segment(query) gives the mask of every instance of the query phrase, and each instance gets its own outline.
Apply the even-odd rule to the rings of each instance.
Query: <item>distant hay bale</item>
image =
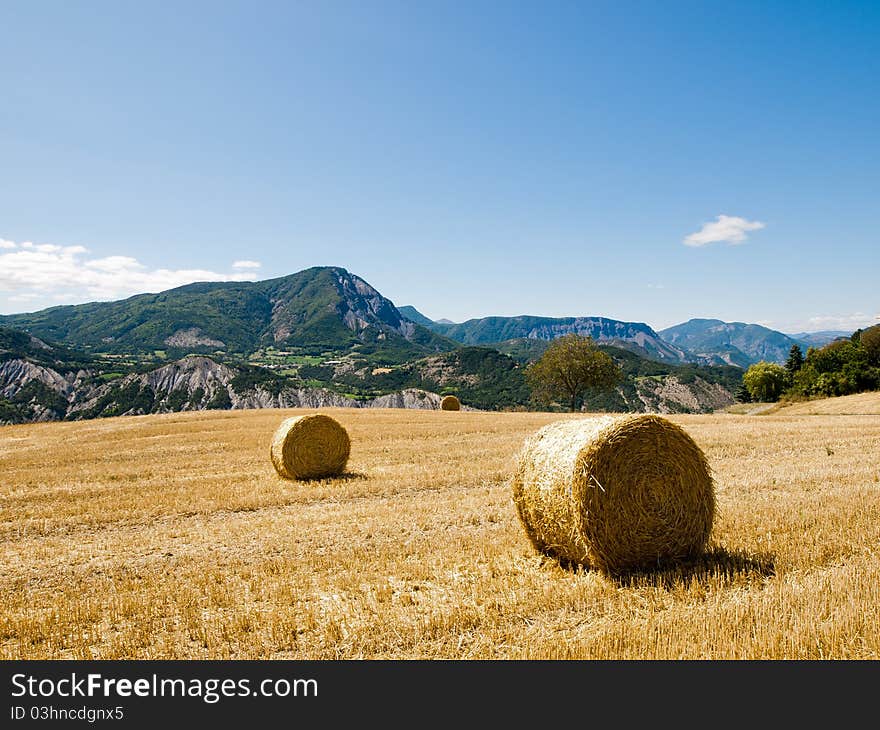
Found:
[[[705,550],[716,512],[713,480],[704,453],[684,430],[665,418],[654,415],[633,416],[603,416],[554,422],[540,429],[525,441],[512,482],[513,497],[520,519],[534,548],[548,555],[613,574],[657,565],[661,561],[687,557]]]
[[[331,417],[319,414],[290,417],[282,422],[274,434],[271,445],[271,460],[280,476],[291,479],[314,479],[341,474],[345,467],[350,453],[350,439],[344,427]]]
[[[440,403],[440,409],[448,411],[456,411],[460,410],[461,405],[459,400],[456,396],[452,395],[448,395],[443,397]]]

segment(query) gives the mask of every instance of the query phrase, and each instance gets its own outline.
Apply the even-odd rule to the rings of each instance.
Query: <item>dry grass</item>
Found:
[[[880,393],[874,392],[869,392],[845,396],[807,401],[788,405],[780,404],[777,409],[783,415],[880,415]]]
[[[614,579],[592,572],[568,569],[535,554],[516,516],[508,481],[523,438],[559,414],[331,410],[353,439],[347,475],[304,485],[277,476],[266,447],[281,418],[303,412],[265,410],[179,414],[0,428],[0,658],[880,658],[880,416],[674,416],[703,449],[715,472],[718,511],[709,554],[673,570]]]

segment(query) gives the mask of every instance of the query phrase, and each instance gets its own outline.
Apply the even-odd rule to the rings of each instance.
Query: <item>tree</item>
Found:
[[[567,400],[571,411],[576,411],[579,401],[589,389],[610,390],[622,377],[621,370],[610,356],[598,349],[592,338],[574,334],[569,334],[553,340],[541,357],[526,369],[526,378],[536,397],[546,402],[561,398]]]
[[[743,383],[754,401],[765,402],[777,401],[784,391],[788,380],[788,371],[778,364],[762,361],[750,366],[743,377]]]
[[[846,363],[866,359],[866,353],[864,347],[845,339],[838,339],[818,349],[808,350],[806,364],[812,364],[819,373],[833,373],[841,370]]]
[[[791,377],[797,372],[800,370],[804,363],[804,356],[799,344],[793,344],[790,349],[789,355],[785,367]]]
[[[868,358],[869,363],[880,365],[880,323],[862,331],[861,331],[859,341]]]

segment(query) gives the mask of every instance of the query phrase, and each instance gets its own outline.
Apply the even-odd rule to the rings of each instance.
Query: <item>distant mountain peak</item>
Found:
[[[433,324],[433,320],[432,320],[423,314],[413,306],[409,305],[404,305],[397,308],[399,313],[408,320],[417,324],[428,327]]]
[[[801,344],[790,336],[761,325],[738,322],[725,322],[721,320],[695,318],[683,323],[659,331],[659,335],[666,341],[691,353],[705,364],[730,364],[745,368],[761,360],[784,363],[792,345]]]
[[[803,332],[788,335],[801,343],[806,347],[821,347],[838,339],[850,338],[853,333],[849,331],[833,330],[821,330],[823,331]]]
[[[198,282],[155,294],[142,294],[123,300],[53,308],[38,312],[0,317],[0,323],[28,330],[33,335],[64,343],[90,347],[97,351],[134,352],[166,351],[177,356],[188,351],[249,354],[266,345],[344,352],[360,346],[370,352],[386,352],[391,359],[398,360],[456,348],[454,343],[403,317],[393,303],[362,278],[340,266],[310,268],[287,276],[254,282]]]
[[[521,315],[512,317],[494,316],[468,320],[457,324],[440,320],[432,322],[426,326],[438,333],[467,345],[484,345],[520,339],[552,340],[563,335],[572,333],[591,337],[597,341],[618,345],[652,359],[668,362],[679,363],[688,361],[686,353],[679,348],[664,341],[647,324],[639,322],[625,322],[604,317],[562,317],[558,318]]]

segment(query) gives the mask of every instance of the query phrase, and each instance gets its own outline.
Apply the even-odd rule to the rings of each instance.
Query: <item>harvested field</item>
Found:
[[[567,569],[535,552],[517,518],[508,481],[524,438],[553,419],[578,417],[556,414],[324,409],[351,434],[351,455],[343,477],[299,484],[277,476],[267,453],[272,434],[284,418],[312,411],[278,410],[200,412],[0,428],[0,655],[4,658],[880,658],[880,416],[800,416],[787,409],[771,415],[670,416],[695,439],[715,472],[717,512],[708,555],[672,570],[613,578],[580,569]]]
[[[788,415],[880,415],[880,396],[876,391],[845,396],[807,401],[778,407],[778,413]]]

